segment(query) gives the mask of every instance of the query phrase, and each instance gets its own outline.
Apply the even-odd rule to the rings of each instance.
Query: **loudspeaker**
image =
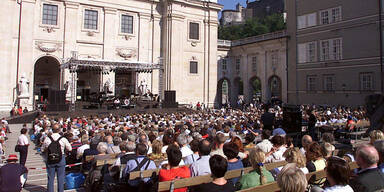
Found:
[[[168,103],[176,102],[176,91],[172,90],[168,91],[164,91],[164,98],[165,102],[170,102]]]
[[[48,99],[49,104],[54,105],[61,104],[61,105],[65,104],[65,94],[66,94],[64,90],[60,91],[54,90],[49,90]]]
[[[297,132],[301,132],[302,130],[302,114],[300,110],[300,107],[293,105],[286,105],[284,106],[283,107],[283,127],[287,133]]]
[[[52,105],[56,104],[56,96],[57,98],[56,91],[55,90],[51,90],[50,88],[48,96],[48,102],[51,106]]]

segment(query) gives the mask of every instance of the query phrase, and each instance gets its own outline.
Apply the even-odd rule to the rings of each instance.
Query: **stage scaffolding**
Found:
[[[71,101],[70,110],[75,110],[76,95],[77,79],[77,72],[79,68],[98,68],[102,71],[113,71],[121,69],[132,70],[141,73],[152,73],[153,70],[159,70],[159,95],[162,95],[163,89],[162,83],[163,73],[162,64],[162,60],[163,59],[159,58],[159,63],[154,63],[135,61],[130,61],[126,60],[120,61],[102,60],[94,59],[79,59],[75,57],[72,57],[60,65],[60,69],[69,69],[71,76],[70,88],[71,96],[70,103]]]

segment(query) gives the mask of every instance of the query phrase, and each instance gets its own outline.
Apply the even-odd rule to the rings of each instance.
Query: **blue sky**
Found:
[[[235,9],[237,3],[239,3],[243,6],[245,7],[246,5],[246,0],[218,0],[218,3],[224,5],[224,6],[223,10],[230,9]],[[221,13],[219,13],[219,18],[221,17]]]
[[[224,10],[227,9],[235,9],[236,4],[239,3],[243,6],[245,7],[246,5],[246,0],[218,0],[218,3],[224,5]]]

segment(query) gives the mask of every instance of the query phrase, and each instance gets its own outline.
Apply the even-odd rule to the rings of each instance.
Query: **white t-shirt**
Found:
[[[331,187],[325,188],[323,192],[354,192],[354,190],[348,185],[343,186],[339,185],[336,185]]]
[[[29,143],[27,136],[26,136],[23,134],[21,134],[18,138],[17,144],[20,145],[28,145]]]

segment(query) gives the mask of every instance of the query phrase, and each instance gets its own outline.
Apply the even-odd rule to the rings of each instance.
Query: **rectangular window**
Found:
[[[98,28],[98,11],[93,10],[85,9],[84,20],[84,29],[97,30]]]
[[[121,18],[121,33],[126,33],[133,34],[133,16],[127,15],[122,15]]]
[[[332,8],[331,15],[332,15],[331,22],[332,23],[333,23],[341,21],[341,8],[339,7],[335,8]]]
[[[236,71],[240,71],[240,58],[237,58],[235,63],[235,67]]]
[[[369,91],[373,90],[373,73],[361,73],[360,76],[360,87],[362,91]]]
[[[57,5],[43,4],[43,11],[42,20],[42,24],[47,25],[57,25],[58,15],[58,7]]]
[[[222,70],[225,70],[223,71],[227,70],[227,60],[226,59],[222,59]]]
[[[189,24],[189,39],[198,40],[199,40],[199,23],[195,23],[191,22]]]
[[[327,91],[334,91],[334,83],[335,85],[334,79],[334,75],[324,75],[324,90]]]
[[[314,13],[308,14],[300,16],[297,17],[297,26],[298,24],[297,28],[300,29],[301,29],[309,27],[316,26],[317,24],[317,14],[316,12]]]
[[[311,42],[307,44],[307,61],[310,62],[315,62],[316,60],[316,42]]]
[[[197,74],[198,72],[198,62],[196,61],[190,61],[190,73],[193,74]]]
[[[273,67],[275,70],[278,65],[278,51],[273,51],[271,55],[271,63],[272,69]]]
[[[321,17],[320,16],[321,22],[322,25],[327,24],[329,24],[329,15],[328,10],[324,10],[326,11],[321,11],[320,15]]]
[[[332,59],[336,60],[340,60],[341,58],[341,39],[333,39],[332,42],[332,46],[333,54],[332,52],[333,57]]]
[[[316,75],[311,75],[307,76],[307,90],[310,91],[316,91]]]
[[[330,47],[329,42],[328,40],[323,40],[325,41],[321,41],[321,60],[324,61],[330,60],[329,51],[330,51]]]
[[[253,56],[255,57],[252,57],[252,71],[255,72],[257,71],[257,56]]]

